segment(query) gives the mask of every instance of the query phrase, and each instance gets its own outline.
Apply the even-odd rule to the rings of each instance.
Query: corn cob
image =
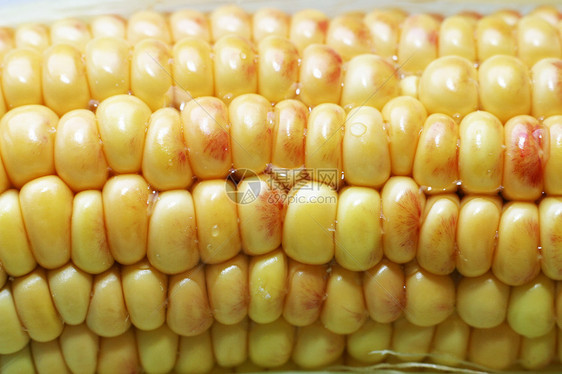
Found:
[[[555,351],[562,321],[562,267],[559,260],[559,145],[560,99],[555,88],[560,78],[560,41],[555,28],[561,16],[550,7],[539,8],[529,16],[504,11],[488,17],[467,13],[448,18],[391,11],[348,14],[329,20],[320,12],[306,11],[292,16],[267,8],[252,15],[229,5],[206,15],[184,10],[166,17],[154,12],[139,12],[127,21],[115,16],[98,17],[88,26],[80,20],[61,20],[49,29],[35,24],[0,33],[0,54],[6,53],[2,87],[9,111],[0,121],[0,364],[3,371],[108,372],[188,372],[312,368],[341,364],[356,366],[428,361],[440,365],[503,369],[517,364],[534,371],[562,359]],[[333,170],[336,179],[326,180],[321,170]],[[254,202],[244,200],[259,185]],[[247,178],[241,170],[251,169],[258,175]],[[504,93],[518,91],[518,103]]]

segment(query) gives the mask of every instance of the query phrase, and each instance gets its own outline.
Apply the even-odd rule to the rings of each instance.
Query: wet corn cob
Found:
[[[141,11],[127,20],[114,16],[97,17],[89,24],[74,19],[0,30],[0,54],[5,55],[2,75],[3,107],[0,123],[0,372],[237,372],[328,368],[333,365],[401,367],[401,363],[484,369],[522,368],[533,370],[561,365],[562,309],[560,130],[562,125],[560,15],[555,8],[543,7],[526,16],[504,10],[485,17],[470,12],[447,18],[433,15],[411,15],[395,10],[354,13],[329,19],[319,11],[306,10],[291,16],[268,8],[252,14],[230,5],[206,15],[186,9],[170,15]]]

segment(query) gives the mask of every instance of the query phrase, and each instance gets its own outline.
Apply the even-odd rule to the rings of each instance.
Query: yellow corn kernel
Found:
[[[187,9],[182,9],[174,12],[169,16],[169,26],[173,41],[176,43],[187,37],[194,37],[203,41],[208,42],[210,41],[210,29],[209,22],[205,14],[195,10]]]
[[[521,18],[521,14],[516,10],[506,9],[502,9],[493,13],[492,12],[492,16],[496,16],[498,17],[511,26],[515,26],[520,20]]]
[[[104,186],[102,193],[104,216],[109,247],[114,259],[121,264],[132,264],[142,259],[146,254],[146,247],[149,213],[149,187],[144,179],[137,175],[120,175],[110,179]]]
[[[520,336],[513,331],[505,322],[497,327],[485,329],[476,328],[472,330],[468,353],[469,360],[474,363],[493,370],[504,370],[512,366],[516,361],[520,345]]]
[[[383,107],[382,112],[383,117],[388,134],[391,164],[391,171],[393,175],[411,175],[419,136],[427,116],[427,111],[421,102],[414,98],[406,96],[401,96],[391,100]]]
[[[67,44],[55,44],[46,50],[43,58],[42,71],[42,88],[45,104],[59,115],[63,114],[74,109],[88,108],[90,100],[90,93],[85,66],[80,52],[75,48]]]
[[[555,282],[543,274],[539,274],[536,278],[525,284],[513,287],[510,297],[509,305],[507,311],[507,320],[511,328],[517,333],[528,338],[536,338],[544,335],[553,329],[555,322],[555,312],[554,308],[555,290]]]
[[[41,70],[42,58],[39,52],[29,49],[15,49],[7,53],[3,59],[2,80],[2,88],[6,102],[8,108],[15,108],[23,105],[42,104],[43,100],[41,85]]]
[[[77,267],[86,272],[92,274],[98,274],[105,271],[110,268],[114,261],[108,245],[103,211],[102,192],[93,190],[78,193],[74,198],[73,203],[71,223],[71,258],[73,262]]]
[[[544,58],[554,57],[555,58],[562,58],[562,45],[559,34],[554,26],[547,21],[540,17],[535,15],[528,15],[520,19],[517,25],[518,56],[528,67],[532,67],[535,63]]]
[[[169,44],[171,41],[170,31],[164,15],[158,12],[147,10],[143,11],[139,11],[131,15],[127,23],[127,29],[126,31],[127,39],[131,45],[136,45],[141,41],[147,39],[156,39],[164,43]]]
[[[539,204],[540,239],[541,247],[541,264],[542,272],[548,277],[554,280],[562,280],[562,259],[558,256],[562,247],[562,199],[555,197],[546,197]]]
[[[274,121],[272,155],[271,153],[272,164],[278,167],[290,169],[299,167],[304,165],[305,145],[305,133],[307,126],[308,110],[302,102],[295,100],[285,100],[277,103],[274,108],[274,113],[275,117]]]
[[[5,271],[12,276],[21,276],[26,274],[35,268],[36,262],[26,231],[21,210],[18,191],[14,190],[9,190],[0,195],[0,261]]]
[[[408,177],[391,177],[384,186],[381,193],[382,201],[383,223],[383,247],[385,256],[390,260],[397,263],[405,263],[412,260],[415,256],[419,239],[419,230],[424,209],[425,203],[425,196],[415,181]]]
[[[252,34],[254,42],[258,43],[264,39],[272,35],[287,38],[289,34],[290,18],[287,14],[277,9],[271,8],[262,8],[255,12],[252,17]]]
[[[441,275],[449,274],[455,269],[456,251],[457,253],[456,240],[457,225],[459,212],[459,200],[457,195],[440,195],[429,198],[426,204],[421,226],[417,251],[417,260],[420,266],[431,273]]]
[[[442,322],[446,319],[453,313],[455,305],[455,286],[451,277],[447,275],[438,275],[428,272],[415,263],[409,263],[405,269],[405,282],[406,304],[404,310],[405,317],[410,322],[418,326],[433,326]]]
[[[49,30],[47,26],[40,24],[25,24],[17,27],[15,31],[15,44],[16,48],[27,48],[35,50],[41,52],[48,48],[50,44]]]
[[[412,15],[406,18],[401,25],[401,30],[397,53],[398,59],[398,63],[405,72],[419,73],[423,71],[431,62],[437,58],[438,49],[439,23],[434,17],[426,14]]]
[[[186,337],[185,335],[180,337],[178,354],[176,363],[174,368],[175,372],[183,374],[202,373],[206,373],[211,371],[215,363],[211,338],[209,330],[198,335]]]
[[[188,270],[194,267],[199,262],[199,254],[193,198],[189,192],[184,190],[170,191],[159,194],[151,214],[148,228],[147,257],[151,265],[165,274],[174,274]]]
[[[0,356],[0,364],[3,373],[13,374],[24,373],[35,373],[35,369],[30,350],[30,346],[27,345],[20,350],[14,353]]]
[[[459,127],[451,117],[443,114],[432,114],[425,121],[418,143],[413,165],[413,176],[415,180],[422,188],[426,188],[428,193],[453,192],[457,190],[458,172],[458,149]]]
[[[233,98],[246,93],[256,93],[258,88],[257,59],[253,47],[247,39],[234,35],[226,35],[215,42],[213,50],[214,54],[214,74],[215,96],[229,103]]]
[[[273,184],[270,187],[271,180],[265,180],[265,177],[246,177],[238,184],[236,193],[237,195],[239,226],[243,252],[252,255],[258,255],[270,252],[277,248],[281,245],[282,237],[282,226],[283,214],[285,206],[285,192]]]
[[[14,353],[20,350],[28,344],[29,337],[28,333],[21,324],[17,312],[14,302],[13,294],[10,284],[0,289],[0,354],[5,355]],[[4,369],[4,365],[2,365],[3,371]]]
[[[546,58],[538,61],[531,69],[532,89],[532,113],[534,117],[541,118],[562,114],[562,95],[560,95],[560,88],[562,85],[562,59]]]
[[[100,102],[112,96],[120,94],[128,94],[130,86],[130,48],[127,42],[123,39],[119,37],[99,37],[91,41],[86,45],[85,60],[87,78],[90,89],[91,98]]]
[[[141,100],[135,96],[125,95],[115,95],[101,102],[96,112],[100,136],[103,143],[103,150],[109,166],[117,173],[134,173],[141,170],[142,156],[145,139],[145,135],[151,113],[150,108]],[[122,146],[125,144],[129,145],[126,147]]]
[[[138,353],[143,370],[149,373],[163,373],[170,372],[174,368],[179,340],[178,335],[171,331],[166,325],[163,325],[155,330],[145,331],[141,329],[136,329],[136,337]]]
[[[5,167],[1,161],[1,156],[0,159],[0,193],[4,193],[7,189],[11,187],[10,180],[9,182],[8,176],[6,173]]]
[[[20,192],[20,202],[23,218],[33,254],[37,262],[45,268],[52,269],[64,265],[70,258],[70,225],[72,209],[72,192],[57,176],[46,176],[32,181],[23,186]]]
[[[166,276],[157,270],[150,266],[147,260],[142,260],[135,264],[122,267],[122,284],[125,301],[130,317],[132,324],[140,330],[151,330],[159,328],[165,321],[165,308],[167,293],[167,286],[168,280]]]
[[[457,243],[458,251],[456,259],[456,268],[463,275],[467,277],[472,277],[481,275],[490,269],[497,242],[497,235],[501,212],[501,203],[499,199],[492,197],[483,197],[475,196],[463,199],[460,209],[457,227]],[[476,242],[474,238],[480,238]]]
[[[63,328],[63,324],[53,304],[46,276],[44,269],[39,268],[26,275],[15,278],[12,283],[13,291],[13,296],[19,318],[31,339],[41,342],[46,342],[57,338],[61,333]]]
[[[457,312],[464,322],[473,327],[480,328],[490,328],[498,326],[505,320],[511,288],[496,278],[490,271],[482,275],[474,277],[463,277],[457,285],[457,295],[456,304]]]
[[[560,15],[558,10],[556,7],[548,5],[540,5],[531,11],[529,14],[538,16],[549,22],[550,24],[554,25],[558,24],[557,23],[560,19]]]
[[[556,321],[557,326],[559,329],[561,325],[562,327],[562,283],[558,281],[557,283],[556,281],[556,288],[555,303]]]
[[[219,99],[212,97],[204,97],[191,101],[186,104],[181,113],[185,142],[188,148],[190,162],[195,175],[202,179],[221,178],[227,175],[232,165],[232,160],[229,130],[228,111],[226,105]]]
[[[318,320],[325,295],[326,286],[328,275],[326,265],[307,265],[290,259],[289,264],[287,282],[286,288],[287,292],[284,303],[283,316],[291,325],[298,326],[307,326]]]
[[[310,44],[324,43],[329,23],[329,20],[323,12],[313,9],[306,9],[295,13],[291,18],[290,35],[290,39],[296,46],[300,55]]]
[[[501,186],[503,171],[503,158],[504,130],[501,122],[493,114],[482,111],[477,111],[466,115],[460,123],[459,132],[460,139],[458,157],[458,166],[459,176],[462,183],[462,189],[469,193],[481,193],[494,194],[498,192]]]
[[[482,63],[478,71],[479,89],[480,99],[483,109],[497,116],[502,122],[506,122],[511,118],[517,115],[528,114],[531,112],[531,81],[528,69],[518,58],[512,56],[500,55],[495,55]]]
[[[71,189],[78,191],[89,189],[101,189],[108,178],[108,167],[100,140],[95,114],[85,109],[77,109],[69,112],[61,117],[56,132],[54,146],[54,159],[56,172]]]
[[[287,363],[290,359],[294,344],[295,336],[295,327],[288,323],[285,319],[281,317],[275,321],[267,324],[251,323],[248,335],[248,345],[249,357],[254,364],[264,367],[271,368],[275,368]]]
[[[79,19],[71,18],[66,18],[54,22],[50,27],[50,32],[51,44],[63,43],[71,45],[80,51],[84,51],[86,45],[91,38],[90,31],[87,24]]]
[[[362,271],[367,270],[377,264],[381,259],[383,254],[382,243],[381,208],[381,202],[379,193],[373,189],[351,186],[342,190],[339,196],[335,232],[335,258],[338,264],[349,270],[356,271]]]
[[[134,331],[133,329],[129,329],[116,337],[100,337],[98,360],[96,371],[101,374],[132,372],[136,372],[140,369],[140,365]]]
[[[211,328],[211,335],[213,346],[213,350],[216,361],[218,365],[228,368],[240,365],[247,359],[248,353],[248,346],[247,342],[248,336],[248,320],[244,319],[243,321],[233,325],[225,325],[215,322]]]
[[[379,323],[389,323],[394,321],[400,317],[406,303],[404,286],[405,282],[404,272],[401,266],[384,258],[379,264],[364,273],[363,280],[364,295],[368,312],[372,320]]]
[[[66,325],[59,339],[59,343],[61,348],[64,359],[69,369],[74,373],[94,374],[96,370],[98,355],[100,337],[93,332],[84,324],[74,326],[70,325]]]
[[[257,173],[261,173],[266,168],[270,161],[271,157],[271,127],[270,120],[273,115],[270,103],[262,96],[255,94],[246,94],[237,97],[231,103],[229,107],[229,117],[231,124],[230,132],[232,152],[233,165],[235,169],[249,169]]]
[[[455,366],[459,366],[466,358],[470,335],[470,327],[455,313],[443,322],[436,326],[430,353],[430,358],[432,362],[442,365]]]
[[[4,60],[3,59],[7,52],[11,51],[15,46],[14,35],[14,31],[12,28],[6,27],[0,27],[0,60]]]
[[[86,317],[90,300],[90,295],[92,288],[92,276],[75,267],[71,262],[62,267],[54,270],[47,271],[47,279],[54,304],[60,316],[65,324],[75,325],[83,323]]]
[[[121,275],[118,267],[114,266],[103,273],[96,275],[94,279],[91,298],[86,320],[88,328],[101,337],[115,337],[124,333],[128,330],[131,324],[129,315],[126,306],[123,294],[122,281]]]
[[[212,39],[216,42],[222,37],[228,35],[238,36],[247,40],[250,41],[252,34],[252,24],[250,16],[245,10],[235,5],[225,5],[216,8],[210,15],[210,20]]]
[[[214,319],[223,324],[230,325],[238,323],[244,319],[248,312],[249,295],[248,284],[248,257],[240,253],[239,255],[230,260],[215,264],[208,265],[205,270],[206,281],[210,307],[211,307]]]
[[[249,292],[248,316],[255,322],[260,323],[271,323],[280,317],[283,311],[283,305],[286,292],[285,288],[288,272],[288,259],[280,248],[279,250],[263,255],[253,256],[250,260],[248,272]]]
[[[291,99],[295,97],[297,92],[299,73],[299,54],[294,44],[284,37],[274,35],[262,39],[258,45],[258,92],[271,102],[278,102],[285,99]]]
[[[346,118],[345,129],[342,148],[343,168],[346,181],[351,184],[372,187],[380,187],[386,182],[390,175],[391,167],[388,143],[383,123],[383,119],[379,111],[373,108],[361,106],[349,112]]]
[[[325,184],[310,181],[299,187],[294,188],[289,196],[289,202],[283,224],[283,248],[288,256],[295,260],[309,264],[323,264],[329,262],[334,254],[334,237],[337,202],[337,193]]]
[[[562,170],[562,116],[552,116],[543,121],[543,125],[548,128],[549,138],[549,151],[544,168],[544,191],[548,194],[554,194],[552,195],[562,194],[562,183],[559,178],[559,170]]]
[[[214,83],[213,60],[211,56],[211,47],[206,41],[198,38],[188,37],[174,44],[172,52],[173,59],[171,68],[174,84],[180,89],[185,91],[190,98],[194,98],[204,96],[210,96],[214,94]]]
[[[386,60],[376,55],[370,54],[364,54],[353,57],[348,63],[343,82],[343,87],[340,104],[347,109],[345,110],[360,106],[371,106],[381,110],[388,101],[398,96],[400,92],[399,81],[397,72],[392,64]]]
[[[419,99],[419,85],[420,77],[416,75],[409,75],[411,76],[406,76],[401,79],[399,83],[400,91],[400,95],[407,96],[411,97],[415,99]]]
[[[505,55],[514,56],[516,55],[517,43],[514,33],[513,26],[497,15],[491,15],[482,18],[477,23],[475,33],[478,60],[482,62],[495,55]]]
[[[359,330],[347,336],[347,341],[346,348],[349,355],[363,364],[375,364],[384,360],[387,355],[385,351],[390,349],[392,333],[392,324],[387,324],[379,323],[372,320],[368,319]]]
[[[334,17],[330,22],[327,31],[326,40],[326,44],[333,48],[345,61],[349,60],[358,55],[365,53],[369,53],[373,51],[373,47],[369,30],[363,22],[363,16],[359,14],[350,14],[352,13]]]
[[[523,367],[528,370],[536,370],[543,369],[553,361],[555,356],[557,329],[553,328],[546,334],[539,337],[533,338],[522,337],[520,346],[519,359]]]
[[[158,110],[151,115],[146,134],[143,152],[142,167],[143,176],[152,187],[157,190],[162,191],[174,189],[186,188],[190,186],[193,180],[193,175],[188,157],[188,152],[182,132],[182,126],[180,114],[177,110],[170,108],[164,108]]]
[[[213,322],[212,312],[209,303],[205,281],[205,274],[201,265],[188,271],[169,277],[166,321],[168,326],[174,332],[179,335],[186,336],[193,336],[201,334],[209,328]]]
[[[540,270],[539,235],[539,215],[538,208],[534,203],[516,202],[512,202],[505,206],[501,217],[498,234],[498,242],[493,261],[492,269],[497,278],[506,284],[514,286],[525,284],[534,278]]]
[[[169,105],[172,99],[171,94],[171,89],[173,82],[171,65],[170,63],[172,56],[170,48],[163,41],[152,39],[146,39],[136,44],[133,50],[131,61],[131,69],[130,74],[131,90],[134,95],[148,104],[152,111]]]
[[[56,340],[52,340],[48,342],[39,342],[31,340],[30,346],[34,364],[39,373],[49,372],[64,373],[70,373],[67,367],[60,348],[59,342]]]
[[[343,68],[343,62],[341,56],[332,48],[326,45],[320,44],[310,44],[302,53],[301,63],[299,75],[300,85],[300,99],[306,106],[313,107],[325,103],[339,103],[342,90]]]
[[[414,362],[419,362],[423,361],[430,351],[432,339],[435,331],[435,326],[419,326],[411,323],[405,318],[401,318],[393,323],[393,330],[391,350],[393,351],[399,361]]]
[[[91,34],[94,39],[100,37],[113,37],[123,39],[125,39],[126,33],[126,21],[122,17],[115,15],[99,15],[101,16],[96,16],[91,20],[90,25]]]
[[[464,16],[458,15],[456,16],[447,17],[441,24],[439,33],[438,48],[438,52],[439,56],[455,55],[466,58],[470,61],[476,61],[476,41],[474,37],[475,29],[475,22],[472,22]]]
[[[0,152],[6,172],[13,185],[17,188],[21,188],[26,183],[36,178],[55,173],[55,169],[53,153],[55,132],[58,121],[57,115],[47,107],[34,105],[16,108],[0,119]]]
[[[325,328],[337,334],[351,334],[358,330],[363,324],[367,317],[367,313],[362,290],[361,274],[344,268],[337,264],[332,266],[326,289],[326,299],[324,302],[320,318]]]
[[[333,363],[340,358],[344,351],[345,347],[345,335],[341,335],[334,333],[323,327],[319,321],[311,325],[298,328],[296,335],[296,342],[293,348],[292,360],[301,368],[306,369],[313,369],[328,365]]]
[[[377,9],[368,13],[363,20],[369,31],[371,37],[373,48],[376,54],[382,57],[395,59],[397,55],[397,50],[400,34],[400,27],[402,23],[407,16],[405,12],[393,9]]]
[[[238,220],[235,202],[231,199],[234,194],[234,187],[230,181],[226,182],[223,180],[210,180],[201,182],[195,186],[192,192],[196,216],[196,221],[199,228],[198,233],[199,245],[201,260],[206,263],[218,263],[229,259],[235,256],[241,250],[241,243],[238,225]]]
[[[319,105],[312,110],[309,117],[306,130],[305,149],[305,162],[306,168],[313,172],[312,178],[324,183],[328,183],[333,187],[337,187],[339,181],[342,168],[342,142],[344,134],[346,116],[344,111],[340,106],[329,103]],[[326,173],[323,177],[322,173]]]
[[[424,70],[419,83],[419,97],[429,113],[442,113],[456,117],[462,117],[478,108],[479,94],[478,89],[477,72],[472,63],[468,60],[462,57],[456,56],[445,56],[432,61]]]
[[[503,195],[506,199],[515,200],[537,200],[541,195],[543,189],[544,167],[548,158],[549,140],[548,128],[533,117],[529,116],[517,116],[509,120],[504,127],[505,132],[504,137],[506,147],[504,161]]]

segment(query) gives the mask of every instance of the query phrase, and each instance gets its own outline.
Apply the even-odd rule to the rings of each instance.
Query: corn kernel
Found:
[[[368,53],[373,51],[373,47],[369,30],[363,22],[361,15],[349,14],[337,16],[330,21],[327,31],[326,40],[326,44],[333,48],[346,62],[354,57],[364,53]]]
[[[299,55],[295,46],[288,39],[278,36],[268,36],[260,41],[258,45],[258,93],[263,96],[268,100],[274,102],[278,102],[285,99],[291,99],[295,97],[297,92],[299,73]]]
[[[65,324],[76,325],[83,323],[85,321],[89,306],[93,280],[91,275],[74,266],[71,262],[62,267],[54,270],[47,271],[47,279],[54,304],[61,318]]]
[[[138,350],[136,344],[134,330],[130,329],[115,337],[104,337],[100,338],[98,360],[96,371],[100,373],[127,372],[138,370],[140,363],[139,364]]]
[[[86,45],[91,38],[90,31],[87,24],[78,19],[71,18],[55,21],[50,27],[51,44],[63,43],[71,45],[81,51],[84,51]]]
[[[248,335],[248,320],[244,319],[243,321],[233,325],[224,325],[217,322],[214,323],[211,328],[211,334],[213,345],[213,351],[217,363],[223,367],[227,368],[241,365],[247,359],[248,353],[247,337]]]
[[[255,12],[252,17],[252,28],[253,34],[252,34],[254,42],[258,43],[269,36],[273,35],[285,38],[288,37],[291,18],[287,14],[277,9],[269,8],[262,8]]]
[[[194,37],[202,41],[209,42],[210,40],[210,30],[209,21],[205,15],[201,12],[189,9],[181,9],[172,13],[169,18],[169,25],[173,41],[176,43],[187,37]]]
[[[198,335],[186,337],[187,336],[180,336],[178,355],[174,369],[178,373],[203,373],[210,372],[215,363],[213,355],[212,343],[210,333],[208,330]]]
[[[376,54],[382,57],[389,58],[395,58],[397,55],[397,48],[399,40],[400,31],[400,27],[402,23],[407,16],[405,12],[392,9],[376,9],[367,14],[363,21],[370,32],[373,48]]]
[[[7,53],[3,59],[2,80],[2,88],[8,108],[14,108],[24,105],[39,104],[43,104],[43,99],[41,87],[41,73],[42,57],[38,52],[28,49],[15,49]]]
[[[306,47],[312,44],[320,44],[325,42],[329,21],[326,15],[322,11],[311,9],[306,9],[295,13],[291,18],[290,35],[290,39],[296,46],[300,54],[302,54]]]
[[[435,326],[425,326],[427,327],[418,326],[409,322],[404,317],[394,322],[393,326],[392,345],[392,351],[396,352],[396,357],[399,361],[412,362],[420,362],[427,356],[431,348],[431,344],[435,329]]]
[[[136,330],[136,336],[137,346],[140,363],[145,371],[153,373],[160,372],[170,372],[174,367],[176,360],[176,354],[179,341],[178,335],[172,332],[166,325],[163,325],[155,330],[146,331],[139,329]]]
[[[165,17],[161,14],[157,12],[146,10],[148,11],[139,11],[131,15],[127,23],[127,31],[126,29],[127,39],[131,45],[136,45],[141,41],[147,39],[156,39],[168,44],[171,42],[171,37]]]
[[[14,302],[14,296],[10,284],[0,290],[0,333],[0,352],[2,355],[6,355],[14,353],[20,350],[27,345],[29,338],[28,332],[24,328],[20,322]],[[5,363],[2,361],[2,368],[5,369]]]
[[[364,273],[363,281],[364,293],[367,309],[372,320],[379,323],[389,323],[398,319],[401,315],[406,303],[405,284],[404,272],[401,266],[384,258],[379,264]]]
[[[127,26],[125,21],[122,17],[115,15],[101,15],[93,18],[90,24],[91,33],[93,39],[100,37],[113,37],[118,38],[125,39]]]
[[[302,56],[299,75],[300,77],[300,100],[306,105],[310,107],[314,107],[324,103],[339,103],[342,91],[343,69],[343,62],[341,56],[332,48],[326,45],[316,44],[311,44],[302,52]]]
[[[188,37],[176,43],[173,48],[172,74],[174,79],[174,84],[181,89],[185,91],[189,98],[195,98],[203,96],[210,96],[214,94],[214,83],[213,60],[211,56],[211,47],[206,41],[192,37]]]
[[[114,262],[113,256],[110,250],[107,238],[102,199],[102,192],[95,190],[83,191],[75,195],[73,202],[73,208],[71,222],[71,258],[73,262],[77,267],[86,272],[92,274],[99,274],[109,269]]]
[[[412,15],[406,18],[401,25],[401,30],[397,53],[398,59],[398,63],[405,72],[421,73],[431,62],[437,58],[438,48],[439,23],[434,17],[424,14]]]
[[[292,360],[301,368],[312,369],[328,365],[333,363],[342,355],[345,348],[345,336],[334,333],[322,326],[320,322],[318,322],[308,326],[299,328],[295,337],[296,342],[293,348]]]
[[[78,372],[88,374],[94,374],[96,370],[98,355],[100,337],[90,330],[85,324],[75,326],[66,325],[60,337],[59,342],[62,352],[64,358],[69,370],[73,372]]]
[[[118,266],[114,266],[103,273],[96,275],[94,278],[91,297],[86,320],[87,327],[101,337],[116,337],[127,332],[131,324],[130,318],[128,313],[123,294],[122,279]],[[102,360],[98,356],[98,370],[100,370],[100,366]],[[100,356],[103,349],[103,343],[100,348]]]
[[[469,360],[476,364],[481,365],[487,368],[495,370],[503,370],[512,366],[516,360],[520,345],[520,336],[515,333],[508,325],[504,323],[496,327],[487,329],[473,329],[471,335],[468,353]]]
[[[43,371],[45,367],[54,372],[65,373],[69,372],[62,354],[61,349],[57,340],[53,340],[48,342],[38,342],[32,340],[30,344],[34,365],[37,367],[39,372]]]
[[[226,5],[216,8],[210,15],[210,22],[212,38],[215,42],[226,35],[233,35],[251,41],[252,29],[251,19],[248,13],[238,6],[231,4],[233,5]]]

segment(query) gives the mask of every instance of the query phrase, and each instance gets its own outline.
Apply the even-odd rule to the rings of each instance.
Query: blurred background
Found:
[[[207,0],[37,0],[0,0],[0,26],[16,25],[25,22],[47,22],[64,17],[73,17],[78,16],[84,18],[95,15],[104,14],[113,14],[128,15],[135,11],[143,9],[150,9],[162,11],[169,11],[184,8],[191,8],[203,11],[208,11],[219,5],[230,3],[238,4],[248,11],[253,11],[265,7],[274,7],[290,13],[307,8],[319,8],[330,16],[346,11],[359,10],[369,10],[379,7],[396,7],[407,9],[410,13],[423,12],[436,12],[444,15],[448,15],[468,10],[486,13],[505,8],[517,9],[524,14],[539,5],[545,4],[562,6],[561,0],[463,0],[351,0],[250,0],[227,1]]]

